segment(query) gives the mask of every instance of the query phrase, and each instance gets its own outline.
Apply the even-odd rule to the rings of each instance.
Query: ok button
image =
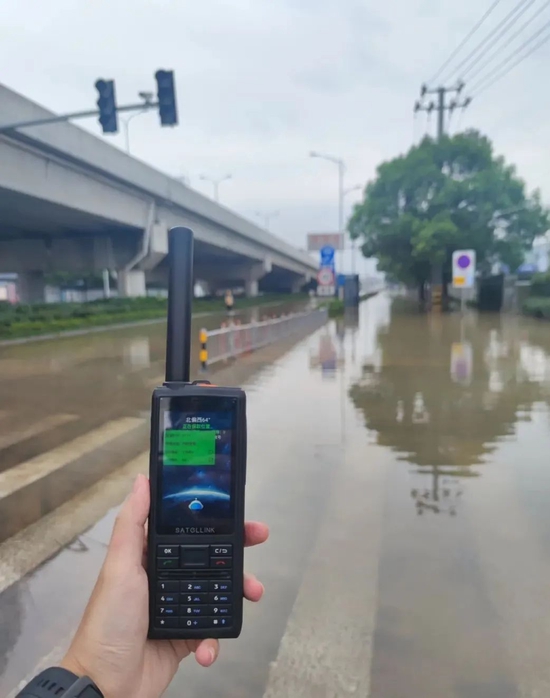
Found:
[[[179,546],[171,546],[157,545],[157,557],[170,558],[175,558],[179,557]]]
[[[210,545],[210,556],[232,556],[232,547],[231,543],[226,545]]]

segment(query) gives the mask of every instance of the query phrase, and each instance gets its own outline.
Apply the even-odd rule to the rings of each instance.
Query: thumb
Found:
[[[145,526],[149,512],[150,502],[150,496],[149,481],[145,476],[140,474],[136,479],[131,493],[126,500],[117,516],[108,550],[107,560],[128,566],[141,566],[144,546]]]

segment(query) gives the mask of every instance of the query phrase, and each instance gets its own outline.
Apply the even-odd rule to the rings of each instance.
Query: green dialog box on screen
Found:
[[[169,429],[164,432],[164,454],[163,463],[167,466],[214,466],[216,457],[216,432],[212,430],[193,430]]]

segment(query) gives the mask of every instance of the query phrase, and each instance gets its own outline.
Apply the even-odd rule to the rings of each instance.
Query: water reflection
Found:
[[[534,404],[548,396],[550,361],[543,348],[531,346],[512,319],[469,315],[463,320],[458,316],[431,317],[405,314],[394,308],[390,323],[377,331],[378,350],[362,367],[360,377],[350,389],[351,400],[364,416],[366,427],[376,433],[376,442],[398,453],[398,459],[413,466],[414,483],[410,492],[419,516],[428,512],[456,516],[463,493],[461,479],[479,477],[499,442],[515,437],[515,426],[519,421],[530,420]]]
[[[309,361],[310,369],[316,370],[320,370],[324,378],[332,380],[336,378],[337,369],[342,366],[344,360],[341,341],[337,344],[337,339],[329,325],[324,330],[320,335],[316,346],[310,352],[310,359]]]

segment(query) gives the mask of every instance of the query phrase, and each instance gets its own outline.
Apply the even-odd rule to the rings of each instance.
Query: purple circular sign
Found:
[[[471,260],[469,256],[464,254],[458,258],[458,262],[457,263],[459,268],[463,269],[467,269],[470,265],[471,264]]]

